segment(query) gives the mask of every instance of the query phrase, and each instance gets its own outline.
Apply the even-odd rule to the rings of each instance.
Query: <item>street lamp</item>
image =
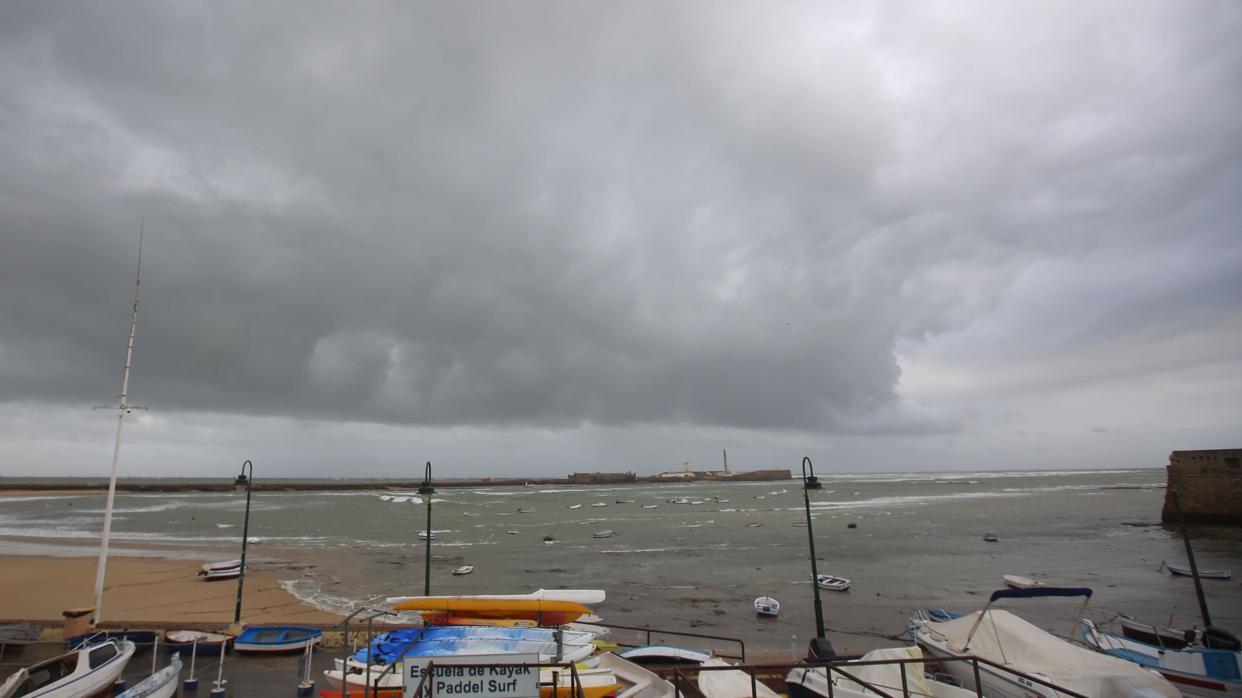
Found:
[[[809,457],[804,457],[802,461],[802,473],[805,508],[812,575],[811,580],[814,597],[814,606],[816,621],[816,637],[810,642],[810,655],[815,658],[828,659],[834,657],[835,653],[825,635],[822,603],[819,591],[817,567],[809,497],[810,490],[821,490],[822,486],[814,474],[813,465]],[[811,476],[806,476],[809,467]]]
[[[417,493],[426,507],[427,519],[425,537],[426,542],[425,579],[424,596],[430,596],[430,573],[432,529],[431,518],[432,497],[435,493],[431,480],[431,463],[427,461],[424,480]]]
[[[241,472],[234,481],[234,488],[245,486],[246,490],[246,503],[240,565],[240,573],[238,578],[237,597],[235,610],[234,625],[240,622],[244,578],[246,566],[246,550],[248,539],[248,529],[253,471],[253,462],[247,459],[242,466]],[[249,478],[247,474],[247,467],[249,467]]]

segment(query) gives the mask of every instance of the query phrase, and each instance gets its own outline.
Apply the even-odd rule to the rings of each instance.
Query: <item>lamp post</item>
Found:
[[[417,492],[425,506],[427,515],[425,534],[426,547],[425,564],[425,577],[424,596],[430,596],[430,573],[432,529],[431,518],[432,497],[435,493],[431,480],[431,463],[427,461],[424,481]]]
[[[814,597],[814,606],[816,622],[816,637],[810,643],[811,654],[816,657],[828,658],[835,654],[825,636],[822,602],[819,591],[817,566],[809,498],[810,490],[820,490],[822,486],[814,474],[813,465],[809,457],[804,457],[802,461],[802,473],[804,496],[804,502],[806,517],[812,576],[811,580]],[[811,476],[806,476],[809,467]]]
[[[242,466],[241,472],[234,481],[234,487],[246,486],[246,503],[240,565],[240,573],[238,578],[237,595],[235,611],[234,624],[240,623],[244,577],[246,568],[246,551],[248,540],[248,529],[253,471],[253,462],[247,459]],[[247,466],[249,470],[249,477],[247,473]]]

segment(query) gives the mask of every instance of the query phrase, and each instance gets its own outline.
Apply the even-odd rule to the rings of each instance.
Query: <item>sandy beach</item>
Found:
[[[196,575],[200,564],[183,560],[127,557],[110,557],[108,564],[104,598],[103,619],[105,623],[158,621],[232,623],[238,587],[235,580],[206,582]],[[64,609],[91,606],[97,558],[90,557],[0,556],[0,619],[60,622]],[[272,573],[252,569],[245,578],[242,613],[242,623],[331,623],[340,618],[302,602],[282,589]]]

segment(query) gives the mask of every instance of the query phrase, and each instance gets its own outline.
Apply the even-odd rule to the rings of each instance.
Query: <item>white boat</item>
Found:
[[[616,535],[613,530],[609,529],[593,533],[593,538],[608,538],[612,537]]]
[[[970,655],[977,656],[995,664],[978,663],[982,694],[989,696],[1020,696],[1032,698],[1056,698],[1060,692],[1018,675],[1018,672],[1094,698],[1130,698],[1135,695],[1179,697],[1177,689],[1158,675],[1133,664],[1067,642],[1006,611],[991,609],[992,603],[1001,598],[1014,598],[1091,596],[1091,589],[1042,587],[1022,590],[1002,589],[994,592],[983,610],[944,621],[935,621],[922,614],[913,618],[912,629],[917,643],[930,658],[938,659]],[[965,688],[973,690],[976,686],[973,663],[964,661],[943,661],[940,668]]]
[[[384,494],[386,495],[380,495],[379,498],[383,501],[390,501],[393,497],[390,495]]]
[[[592,507],[605,507],[609,505],[605,502],[597,502],[592,504]]]
[[[829,673],[826,668],[810,666],[793,668],[786,677],[790,698],[864,698],[880,695],[859,682],[864,682],[890,696],[903,696],[903,686],[909,696],[929,696],[933,698],[977,698],[977,693],[927,678],[924,674],[922,665],[915,663],[897,664],[881,664],[853,666],[848,662],[835,665],[856,681],[837,671],[831,672],[831,689],[829,685]],[[894,660],[921,659],[923,655],[917,646],[874,650],[859,658],[863,662]]]
[[[1003,575],[1003,579],[1006,585],[1012,588],[1019,589],[1030,589],[1044,586],[1044,583],[1021,575]]]
[[[698,688],[706,698],[758,698],[779,698],[779,694],[745,672],[737,669],[719,669],[715,667],[731,667],[732,665],[720,658],[712,657],[702,663],[698,678]]]
[[[598,667],[612,672],[623,688],[616,698],[671,698],[676,692],[673,685],[658,675],[642,666],[611,653],[600,654]]]
[[[819,587],[823,589],[837,591],[845,591],[849,589],[851,583],[849,579],[832,575],[825,574],[816,576],[816,582]]]
[[[658,508],[659,504],[648,504],[644,505],[640,505],[642,509],[653,509]]]
[[[200,570],[198,576],[203,577],[204,581],[218,581],[238,578],[242,572],[242,568],[239,563],[236,567],[227,567],[215,568],[208,570]]]
[[[106,693],[120,676],[135,650],[135,645],[127,640],[110,640],[102,643],[78,648],[71,652],[49,659],[19,670],[0,685],[0,698],[74,698]]]
[[[1229,580],[1232,576],[1231,570],[1227,569],[1208,569],[1200,568],[1197,570],[1200,578],[1207,579],[1214,579]],[[1162,566],[1166,568],[1173,574],[1183,576],[1194,576],[1190,566],[1173,563],[1166,562],[1162,562]]]
[[[780,605],[776,599],[769,596],[761,596],[754,600],[754,607],[757,614],[764,616],[776,617],[779,613]]]
[[[634,663],[658,665],[677,664],[700,664],[709,659],[712,655],[697,650],[667,645],[646,645],[627,650],[621,653],[621,657]]]
[[[505,532],[510,535],[517,535],[521,532],[519,530],[511,529],[510,529]]]
[[[1196,696],[1237,698],[1242,695],[1242,681],[1239,670],[1241,653],[1236,651],[1198,648],[1178,650],[1154,646],[1102,631],[1090,620],[1082,619],[1083,639],[1089,646],[1109,655],[1129,661],[1157,672],[1176,687],[1184,696]]]
[[[468,512],[463,512],[463,516],[470,517],[479,517],[481,513],[466,511]]]
[[[464,565],[453,570],[451,574],[459,576],[471,574],[475,569],[473,565]]]
[[[157,671],[147,678],[120,694],[117,698],[173,698],[177,693],[182,663],[179,653],[174,652],[170,664],[166,667]]]
[[[428,531],[422,530],[417,534],[419,539],[424,540],[434,540],[436,537],[434,532],[429,533]]]
[[[233,560],[205,563],[201,566],[202,573],[209,573],[216,570],[222,570],[240,567],[241,563],[241,559],[233,559]]]
[[[567,509],[573,510],[580,509],[583,505],[579,503],[577,504],[567,505]]]

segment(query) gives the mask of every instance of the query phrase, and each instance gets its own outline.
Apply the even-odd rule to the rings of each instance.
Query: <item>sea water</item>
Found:
[[[675,629],[742,639],[757,647],[780,648],[815,634],[808,533],[813,530],[818,572],[852,580],[849,592],[820,591],[826,625],[865,649],[901,633],[912,610],[932,606],[964,611],[980,609],[1005,574],[1023,574],[1054,585],[1092,587],[1092,604],[1156,622],[1195,623],[1198,613],[1192,582],[1160,571],[1161,560],[1185,561],[1179,532],[1157,525],[1164,495],[1162,470],[1088,471],[838,475],[820,476],[823,489],[810,492],[811,527],[800,481],[664,483],[599,486],[439,488],[432,500],[431,585],[432,594],[522,593],[540,588],[601,588],[610,596],[598,613],[613,624]],[[427,506],[412,492],[377,491],[253,493],[248,555],[256,568],[273,571],[290,592],[326,610],[345,612],[385,597],[422,594],[427,547],[416,535],[426,528]],[[245,495],[220,493],[118,494],[112,533],[114,550],[206,559],[238,557]],[[0,497],[0,551],[30,553],[30,539],[59,544],[44,551],[82,553],[97,541],[102,520],[102,496]],[[1201,568],[1232,567],[1242,575],[1242,538],[1235,529],[1195,528],[1196,555]],[[1242,626],[1242,588],[1235,582],[1205,582],[1216,624]],[[782,601],[781,616],[776,620],[756,618],[750,602],[765,594]],[[1074,611],[1047,611],[1036,602],[1034,613],[1049,626],[1062,623]],[[476,567],[469,576],[451,576],[451,570],[467,563]]]

